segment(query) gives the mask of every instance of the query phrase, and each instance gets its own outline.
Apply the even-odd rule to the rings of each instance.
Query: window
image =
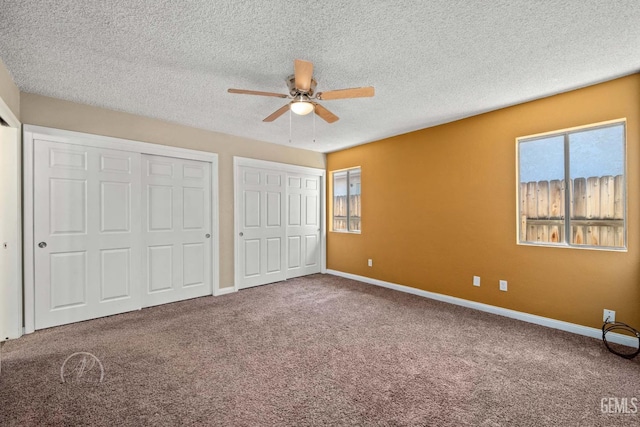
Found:
[[[361,232],[361,170],[359,167],[351,169],[333,172],[333,231],[346,232]]]
[[[518,243],[595,248],[622,249],[626,248],[625,205],[625,121],[613,122],[537,136],[518,138],[518,225]]]

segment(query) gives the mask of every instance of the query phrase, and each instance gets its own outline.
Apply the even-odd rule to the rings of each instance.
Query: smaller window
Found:
[[[338,171],[332,173],[333,181],[333,226],[331,230],[341,232],[361,232],[361,170],[359,167],[346,170]]]

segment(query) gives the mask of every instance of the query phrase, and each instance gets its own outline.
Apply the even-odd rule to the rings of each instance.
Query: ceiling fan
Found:
[[[228,89],[229,93],[254,95],[274,97],[291,99],[292,101],[277,110],[263,120],[265,122],[272,122],[289,110],[298,115],[306,115],[313,111],[320,117],[329,123],[333,123],[339,119],[337,116],[315,101],[318,100],[328,100],[365,97],[370,97],[374,96],[374,87],[370,86],[366,87],[343,89],[315,93],[317,82],[313,76],[313,63],[307,61],[296,59],[294,62],[294,74],[286,78],[289,94],[283,94],[250,90],[236,89]]]

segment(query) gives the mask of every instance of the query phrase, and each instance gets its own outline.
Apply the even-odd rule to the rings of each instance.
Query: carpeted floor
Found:
[[[640,425],[640,414],[602,414],[602,398],[640,398],[640,360],[627,361],[608,352],[599,341],[328,275],[315,275],[217,297],[207,297],[36,332],[4,345],[0,386],[0,425],[97,425],[342,426],[595,426]],[[61,364],[74,352],[90,352],[102,362],[105,374],[103,383],[98,383],[97,366],[86,365],[83,377],[63,383],[60,377]],[[65,371],[66,379],[75,379]]]

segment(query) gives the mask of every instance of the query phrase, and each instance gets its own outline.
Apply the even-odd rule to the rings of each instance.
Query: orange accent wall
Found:
[[[328,233],[327,268],[592,327],[601,327],[603,308],[616,310],[616,319],[640,328],[640,73],[608,82],[332,153],[327,156],[327,171],[362,166],[362,234]],[[516,244],[516,137],[596,123],[620,118],[627,118],[627,252],[525,246]],[[331,182],[328,178],[328,230],[331,225]],[[500,292],[498,281],[508,280],[509,292]],[[482,277],[481,287],[471,286],[474,274]],[[367,267],[367,258],[373,258],[373,267]]]

